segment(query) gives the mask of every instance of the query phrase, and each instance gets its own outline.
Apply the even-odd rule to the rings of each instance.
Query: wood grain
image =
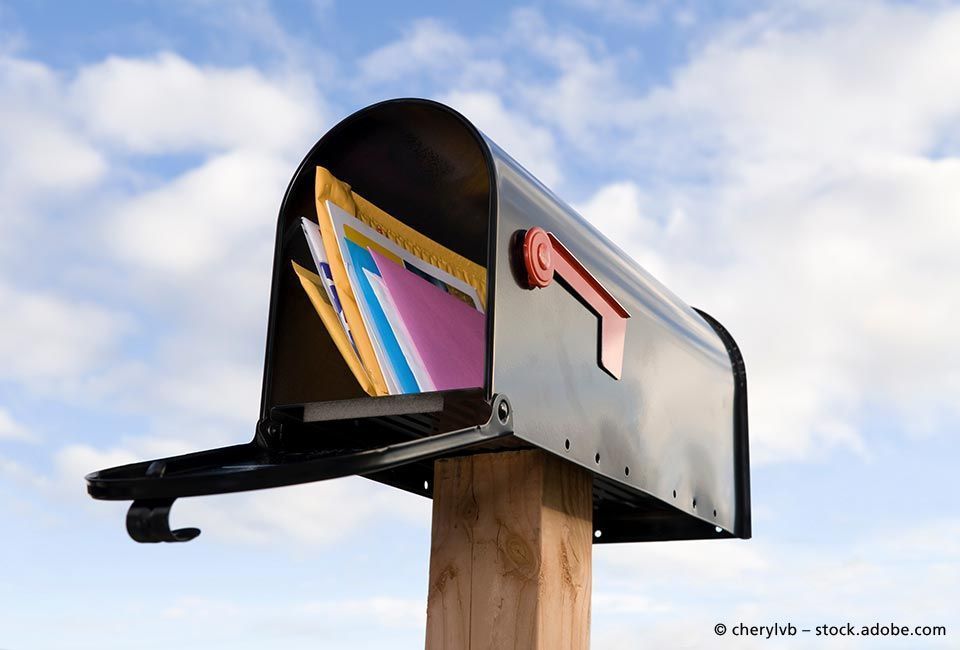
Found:
[[[540,451],[519,451],[440,460],[435,463],[434,500],[426,644],[428,650],[586,650],[589,645],[592,531],[592,481],[588,472]]]

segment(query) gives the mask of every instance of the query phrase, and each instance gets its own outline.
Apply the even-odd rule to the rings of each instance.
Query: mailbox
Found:
[[[127,518],[127,531],[137,542],[186,541],[200,532],[193,528],[170,530],[168,518],[173,499],[281,486],[356,474],[430,498],[433,462],[442,457],[537,447],[588,470],[593,476],[595,543],[751,536],[750,493],[745,371],[740,351],[730,334],[712,317],[685,304],[457,112],[441,104],[421,99],[398,99],[375,104],[341,121],[310,150],[294,175],[281,204],[277,230],[260,412],[253,439],[244,444],[102,470],[86,476],[89,494],[96,499],[133,500]],[[316,216],[315,177],[318,166],[350,185],[353,191],[417,231],[485,269],[485,343],[482,387],[372,397],[359,386],[304,294],[291,263],[310,264],[310,254],[300,228],[300,217]]]

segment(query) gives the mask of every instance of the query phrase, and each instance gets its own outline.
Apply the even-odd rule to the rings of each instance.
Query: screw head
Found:
[[[509,405],[506,401],[500,401],[497,410],[498,418],[502,424],[506,424],[510,414],[510,410]]]

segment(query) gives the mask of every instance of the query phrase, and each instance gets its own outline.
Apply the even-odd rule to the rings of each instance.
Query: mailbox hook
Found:
[[[202,532],[197,528],[186,528],[171,530],[169,520],[170,510],[176,498],[135,499],[128,510],[126,521],[127,532],[133,540],[143,543],[172,542],[186,542],[195,538]],[[163,477],[166,472],[166,463],[160,459],[149,464],[144,476],[158,478]]]
[[[127,532],[133,540],[143,543],[172,542],[186,542],[195,538],[202,532],[197,528],[183,528],[171,531],[169,520],[170,509],[175,500],[173,497],[164,499],[147,499],[135,500],[131,505],[128,511],[126,521]]]

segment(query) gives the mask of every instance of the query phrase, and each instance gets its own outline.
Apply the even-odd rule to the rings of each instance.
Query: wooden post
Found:
[[[589,472],[541,451],[517,451],[440,460],[435,463],[432,535],[427,621],[426,650],[586,650],[589,646],[592,533],[592,481]]]

